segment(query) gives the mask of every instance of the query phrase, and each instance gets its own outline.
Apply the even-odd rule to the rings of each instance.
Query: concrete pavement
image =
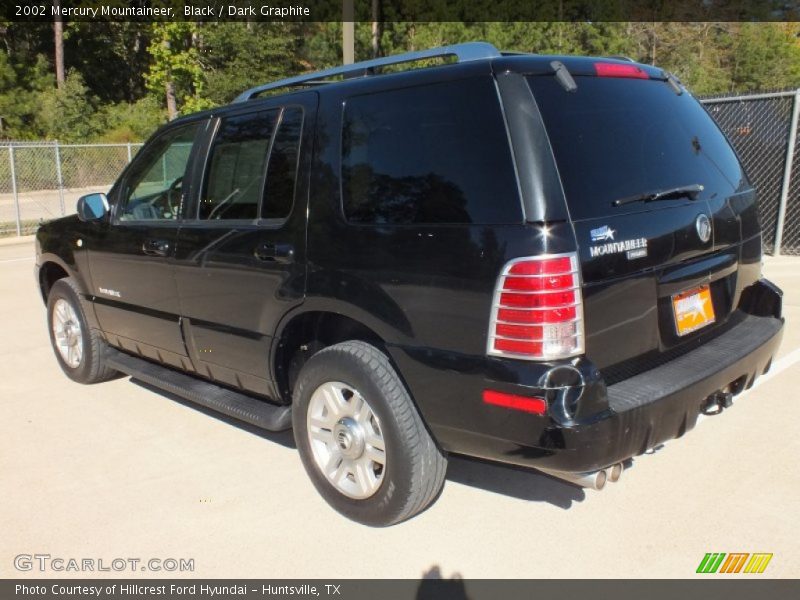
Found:
[[[692,577],[705,552],[770,552],[775,555],[762,577],[797,577],[800,573],[800,523],[796,517],[800,477],[796,464],[800,449],[796,418],[800,365],[800,259],[768,259],[766,273],[786,291],[787,330],[781,354],[770,378],[742,396],[722,416],[706,419],[686,436],[634,461],[633,467],[602,492],[586,491],[532,472],[452,458],[443,494],[430,510],[399,526],[378,530],[354,524],[327,507],[305,475],[289,434],[269,435],[215,416],[126,378],[94,386],[75,385],[60,372],[49,345],[44,310],[32,278],[31,244],[0,245],[0,516],[0,577],[43,576],[36,571],[18,572],[12,564],[16,555],[46,553],[54,557],[103,559],[107,565],[115,558],[194,559],[194,572],[47,572],[45,576],[344,577],[420,577],[437,569],[442,577]]]

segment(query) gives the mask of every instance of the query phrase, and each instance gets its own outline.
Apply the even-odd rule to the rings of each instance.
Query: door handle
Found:
[[[142,250],[146,255],[166,257],[170,248],[169,241],[165,240],[149,239],[143,243]]]
[[[285,243],[279,243],[265,242],[258,245],[254,252],[254,256],[259,260],[276,262],[285,264],[293,262],[294,258],[294,248],[291,244]]]

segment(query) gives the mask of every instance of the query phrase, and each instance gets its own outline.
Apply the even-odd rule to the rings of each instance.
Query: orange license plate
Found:
[[[715,321],[715,314],[708,284],[704,286],[673,295],[672,300],[677,332],[679,336],[683,336],[709,325]]]

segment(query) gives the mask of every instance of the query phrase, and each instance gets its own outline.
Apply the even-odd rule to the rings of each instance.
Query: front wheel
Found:
[[[98,332],[89,328],[83,313],[79,297],[79,289],[71,277],[56,280],[51,289],[48,298],[48,321],[51,344],[60,366],[66,375],[75,381],[87,384],[99,382],[113,378],[117,373],[105,365],[103,353],[105,345]]]
[[[386,356],[375,347],[360,341],[349,341],[325,348],[310,358],[300,372],[294,394],[293,425],[295,440],[305,468],[316,488],[327,502],[340,513],[358,522],[373,526],[388,526],[407,519],[422,511],[435,500],[443,486],[447,461],[428,432],[407,391]]]

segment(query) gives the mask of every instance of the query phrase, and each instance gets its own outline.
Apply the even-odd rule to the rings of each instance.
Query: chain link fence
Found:
[[[60,144],[56,142],[0,142],[0,237],[11,235],[24,235],[34,233],[40,221],[75,213],[76,199],[87,193],[108,191],[123,169],[143,144]]]
[[[800,255],[800,162],[793,161],[798,151],[797,131],[800,90],[782,92],[712,97],[700,99],[725,133],[737,151],[748,175],[758,192],[764,249],[766,253]]]

